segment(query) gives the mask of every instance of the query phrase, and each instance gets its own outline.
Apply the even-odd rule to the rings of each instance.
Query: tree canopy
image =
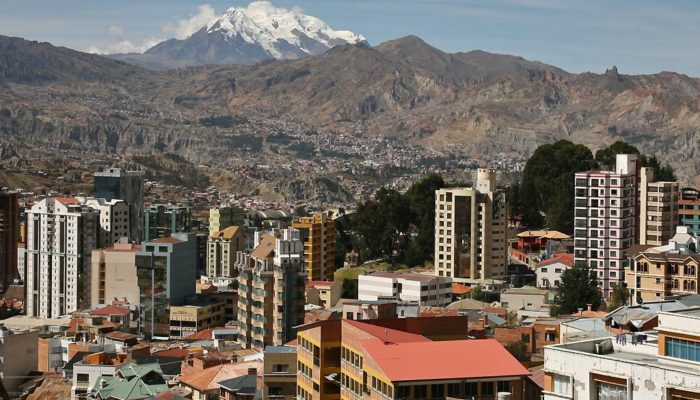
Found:
[[[436,175],[430,175],[411,186],[404,195],[393,189],[380,188],[372,199],[360,204],[352,218],[352,228],[357,235],[353,247],[358,253],[361,261],[380,258],[413,266],[418,265],[432,258],[434,250],[435,191],[445,186],[443,179]]]
[[[641,154],[637,148],[623,141],[618,141],[606,148],[598,150],[595,155],[585,146],[565,140],[561,140],[552,144],[545,144],[538,147],[526,163],[521,182],[517,184],[513,184],[507,188],[507,196],[511,217],[520,216],[522,224],[529,228],[540,228],[545,227],[573,234],[574,190],[574,178],[576,173],[593,169],[614,169],[617,154],[637,154],[642,165],[653,169],[655,181],[676,181],[673,169],[667,164],[662,164],[657,157]]]
[[[592,309],[596,310],[601,306],[602,300],[602,295],[598,288],[598,284],[596,274],[586,264],[578,263],[566,270],[562,273],[561,280],[558,284],[552,310],[552,315],[571,314],[575,312],[580,308],[586,309],[589,304],[592,305]]]

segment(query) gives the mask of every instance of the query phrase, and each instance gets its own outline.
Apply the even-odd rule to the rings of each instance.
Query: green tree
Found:
[[[410,266],[419,265],[432,258],[434,253],[435,201],[435,191],[445,187],[445,182],[439,175],[431,174],[411,186],[405,195],[410,208],[410,220],[417,233],[412,238],[411,246],[407,249],[405,263]]]
[[[589,303],[595,311],[598,309],[602,302],[602,296],[598,288],[598,284],[596,274],[586,264],[578,263],[571,268],[564,271],[558,284],[553,304],[552,311],[552,315],[571,314],[581,308],[585,309]]]
[[[522,182],[517,192],[521,203],[522,219],[525,226],[532,228],[540,228],[544,226],[568,233],[573,233],[573,215],[574,177],[576,172],[585,171],[593,168],[597,165],[590,150],[582,145],[578,145],[566,140],[562,140],[552,144],[547,144],[539,146],[527,162],[524,169]]]
[[[607,170],[613,170],[615,167],[617,154],[634,154],[639,155],[640,153],[636,147],[624,141],[617,141],[608,147],[598,150],[595,155],[595,159],[601,167]]]
[[[472,288],[471,294],[471,298],[478,301],[482,301],[484,300],[486,295],[481,285],[476,285],[476,286]]]
[[[607,307],[611,310],[617,309],[619,306],[627,305],[630,298],[630,293],[628,289],[623,285],[613,284],[610,301]]]
[[[515,358],[519,361],[523,362],[524,361],[530,361],[530,355],[528,351],[528,347],[526,343],[521,340],[519,341],[510,343],[503,347]]]

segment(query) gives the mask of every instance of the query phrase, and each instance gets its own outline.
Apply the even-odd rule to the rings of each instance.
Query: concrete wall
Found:
[[[13,393],[21,383],[25,381],[25,377],[29,372],[37,369],[39,330],[25,332],[5,335],[0,337],[0,376],[6,389],[12,397]]]

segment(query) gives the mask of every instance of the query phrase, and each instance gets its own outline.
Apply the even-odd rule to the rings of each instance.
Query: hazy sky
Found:
[[[621,73],[652,73],[667,70],[700,77],[700,1],[690,0],[645,1],[639,0],[403,0],[274,0],[274,7],[300,7],[305,13],[321,18],[335,29],[348,29],[365,36],[371,44],[411,34],[416,35],[438,48],[452,52],[480,49],[493,52],[518,55],[558,66],[572,72],[592,71],[603,72],[608,66],[617,65]],[[231,6],[247,6],[250,1],[232,0],[225,1],[153,0],[3,0],[0,16],[0,34],[50,42],[84,51],[105,52],[140,51],[165,38],[185,36]]]

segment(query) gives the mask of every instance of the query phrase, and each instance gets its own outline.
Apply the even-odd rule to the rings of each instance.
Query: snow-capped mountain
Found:
[[[158,69],[210,64],[250,64],[269,59],[295,59],[321,54],[334,46],[365,41],[364,37],[349,31],[336,31],[323,21],[315,17],[306,15],[295,9],[291,10],[273,7],[268,3],[263,7],[233,7],[184,40],[172,39],[159,43],[142,54],[129,54],[115,55],[111,57],[143,66]]]

